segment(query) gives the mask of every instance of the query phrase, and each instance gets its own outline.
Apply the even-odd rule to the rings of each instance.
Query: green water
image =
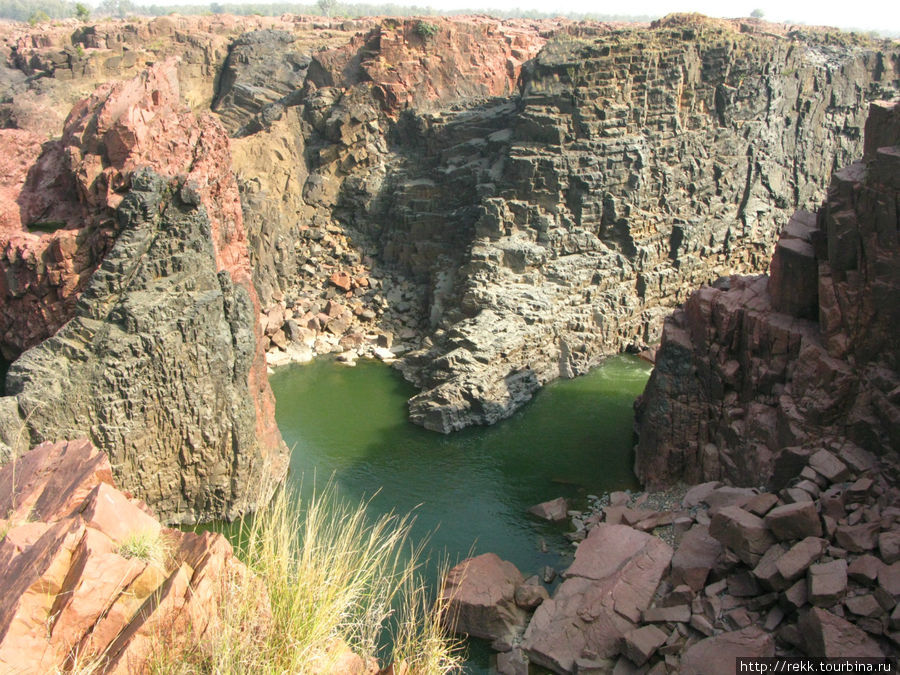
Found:
[[[582,378],[551,383],[514,416],[492,427],[473,428],[447,436],[425,430],[407,421],[406,400],[416,392],[397,372],[379,362],[361,361],[353,368],[325,360],[279,368],[270,379],[277,400],[276,417],[285,441],[292,450],[289,482],[309,490],[314,475],[320,484],[333,476],[340,494],[354,501],[369,497],[375,513],[415,511],[414,537],[430,536],[430,551],[436,556],[447,555],[453,563],[473,553],[493,552],[516,564],[527,577],[549,564],[560,571],[571,562],[572,544],[563,536],[566,527],[546,524],[526,514],[529,506],[560,496],[570,497],[575,508],[586,505],[586,495],[639,486],[633,474],[632,403],[649,378],[650,366],[634,357],[616,357]],[[487,672],[488,652],[480,645],[472,645],[468,673]]]

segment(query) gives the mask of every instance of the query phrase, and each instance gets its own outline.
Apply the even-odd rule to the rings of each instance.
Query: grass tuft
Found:
[[[171,557],[171,543],[161,531],[133,531],[124,539],[117,549],[117,553],[126,558],[136,559],[166,570]]]
[[[411,518],[389,515],[370,521],[365,502],[353,506],[335,497],[332,484],[301,502],[284,490],[278,490],[269,505],[241,523],[236,552],[253,574],[236,577],[220,615],[202,642],[210,646],[198,648],[186,661],[183,653],[178,664],[158,662],[150,666],[153,673],[203,672],[220,673],[346,673],[348,660],[368,659],[382,653],[384,664],[404,662],[410,674],[433,675],[461,672],[462,656],[459,642],[450,636],[440,619],[445,606],[433,600],[422,578],[422,548],[410,545]],[[268,595],[268,609],[260,600]]]

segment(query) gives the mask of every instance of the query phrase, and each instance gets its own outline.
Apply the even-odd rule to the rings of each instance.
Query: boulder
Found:
[[[759,562],[763,554],[776,542],[765,523],[762,519],[736,506],[726,506],[718,511],[712,518],[709,529],[709,534],[725,546],[734,551],[745,564],[752,566]]]
[[[869,554],[860,556],[851,562],[848,568],[848,577],[858,583],[866,585],[874,585],[877,581],[879,569],[884,566],[883,562],[874,556]]]
[[[805,573],[809,566],[821,557],[829,544],[826,540],[815,537],[807,537],[793,546],[775,561],[775,567],[781,576],[788,581],[792,581]]]
[[[878,537],[878,546],[880,558],[887,564],[892,564],[900,559],[900,530],[891,530],[893,531],[882,532]]]
[[[801,539],[807,537],[821,537],[822,529],[815,502],[798,502],[781,506],[774,508],[765,515],[765,522],[769,527],[776,538],[780,541]]]
[[[524,578],[515,566],[492,553],[487,553],[467,559],[456,565],[447,574],[442,595],[447,604],[445,619],[454,631],[491,641],[498,647],[506,647],[501,651],[507,651],[513,637],[525,627],[526,613],[515,602],[515,590],[524,582]]]
[[[622,639],[621,653],[637,666],[643,666],[653,655],[656,651],[667,640],[667,634],[655,626],[650,625],[634,629],[625,633]]]
[[[805,642],[807,654],[813,657],[836,658],[857,658],[862,657],[883,658],[884,654],[872,638],[851,623],[822,608],[815,607],[801,614],[799,626]]]
[[[555,499],[538,504],[529,508],[528,512],[536,517],[553,522],[558,522],[566,520],[568,516],[568,501],[564,498],[560,497]]]
[[[715,565],[722,553],[722,546],[717,540],[710,536],[708,529],[701,525],[694,525],[683,537],[673,556],[671,566],[671,579],[674,584],[685,584],[695,591],[699,591],[705,584],[709,572]]]
[[[871,522],[867,523],[861,523],[854,525],[838,525],[835,531],[834,537],[837,544],[848,551],[856,553],[860,553],[873,550],[877,545],[880,526],[878,522]]]
[[[850,477],[850,473],[846,465],[842,462],[834,455],[826,450],[819,450],[810,457],[809,462],[809,466],[831,482],[840,482],[845,480]]]
[[[878,572],[878,584],[883,590],[896,599],[900,597],[900,562],[896,562],[890,565],[883,565]]]
[[[532,663],[560,672],[572,672],[578,659],[588,650],[592,658],[609,659],[619,654],[621,638],[639,622],[643,611],[648,608],[658,585],[672,558],[672,549],[657,538],[625,526],[600,523],[577,548],[575,560],[565,574],[566,579],[556,590],[553,596],[538,607],[525,633],[522,644]]]
[[[830,562],[811,565],[808,570],[808,578],[809,600],[811,604],[820,607],[832,606],[842,600],[847,590],[847,560],[839,559]]]
[[[773,637],[754,625],[743,629],[703,639],[689,647],[682,656],[678,672],[682,675],[733,675],[737,657],[754,658],[767,658],[775,655],[775,645]]]

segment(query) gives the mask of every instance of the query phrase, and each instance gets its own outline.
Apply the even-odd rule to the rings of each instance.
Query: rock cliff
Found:
[[[410,404],[411,419],[432,429],[448,431],[505,418],[549,379],[579,375],[611,353],[655,343],[666,311],[686,299],[690,289],[728,273],[763,271],[780,230],[796,208],[809,208],[820,199],[832,171],[858,154],[866,103],[898,90],[898,46],[822,30],[798,30],[757,21],[724,21],[675,15],[648,27],[492,20],[482,17],[314,23],[305,18],[250,22],[248,32],[230,40],[210,102],[230,134],[265,336],[272,362],[340,350],[353,357],[391,346],[405,375],[423,390]],[[183,62],[210,64],[225,36],[236,35],[233,21],[210,19],[199,39],[178,41]],[[178,19],[173,25],[135,25],[78,33],[89,51],[126,43],[125,35],[185,30]],[[10,54],[20,69],[47,65],[54,49],[19,37]]]
[[[176,68],[171,62],[152,68],[129,82],[104,86],[70,113],[61,141],[47,144],[18,189],[19,218],[4,223],[5,279],[17,281],[5,287],[4,332],[13,348],[39,343],[19,357],[7,375],[4,438],[8,445],[86,436],[110,453],[120,484],[151,504],[168,520],[182,522],[238,515],[263,498],[253,490],[263,470],[283,474],[286,454],[274,421],[274,401],[266,379],[256,294],[253,286],[237,186],[230,170],[228,140],[219,124],[209,116],[197,118],[179,102]],[[57,226],[52,232],[28,232],[34,208],[50,213]]]
[[[397,364],[423,392],[409,403],[412,420],[441,432],[494,422],[510,414],[549,379],[579,375],[609,354],[655,342],[665,313],[686,298],[691,288],[732,271],[761,271],[790,212],[818,201],[833,169],[859,153],[866,102],[898,89],[897,45],[824,32],[775,31],[764,24],[672,17],[647,30],[560,23],[535,27],[471,19],[426,23],[385,21],[336,48],[304,53],[292,35],[256,32],[240,38],[230,56],[216,108],[234,135],[256,275],[265,306],[272,310],[269,345],[290,351],[292,340],[316,351],[370,352],[378,334],[393,339],[398,354],[417,346]],[[467,45],[480,36],[496,45],[473,52],[478,68],[449,69]],[[482,80],[479,71],[517,73],[518,92],[508,94],[513,76]]]
[[[834,174],[825,202],[816,214],[798,210],[784,229],[775,250],[768,276],[727,278],[694,293],[666,323],[655,369],[638,406],[637,475],[648,485],[679,481],[726,480],[734,484],[784,486],[807,457],[824,447],[844,458],[862,450],[889,457],[900,445],[900,349],[896,329],[900,314],[900,238],[898,232],[900,109],[897,104],[873,104],[866,130],[865,157]]]
[[[505,417],[547,380],[584,373],[605,355],[655,342],[665,313],[687,297],[690,288],[726,273],[764,269],[778,232],[794,209],[817,201],[833,169],[859,153],[867,99],[896,87],[900,65],[896,52],[848,45],[838,49],[826,42],[736,32],[732,27],[695,21],[663,23],[649,31],[617,31],[587,40],[561,37],[549,43],[523,73],[521,95],[512,107],[460,114],[438,127],[448,143],[434,152],[432,165],[398,187],[392,207],[398,216],[384,234],[404,263],[432,265],[429,283],[433,347],[406,357],[406,372],[424,391],[409,403],[412,420],[444,432]]]

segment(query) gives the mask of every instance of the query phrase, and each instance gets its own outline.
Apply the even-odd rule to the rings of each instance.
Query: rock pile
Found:
[[[458,631],[494,641],[500,673],[526,673],[529,661],[563,674],[621,672],[722,674],[734,672],[734,657],[775,656],[897,656],[900,646],[900,489],[889,482],[873,457],[865,468],[850,468],[824,449],[802,469],[796,486],[773,492],[709,482],[691,487],[673,511],[647,508],[644,496],[629,503],[624,493],[614,493],[610,501],[572,518],[577,546],[574,563],[563,573],[563,582],[526,623],[515,589],[524,579],[515,567],[488,553],[452,569],[447,588],[452,591]],[[484,592],[482,585],[490,583],[493,593]]]

